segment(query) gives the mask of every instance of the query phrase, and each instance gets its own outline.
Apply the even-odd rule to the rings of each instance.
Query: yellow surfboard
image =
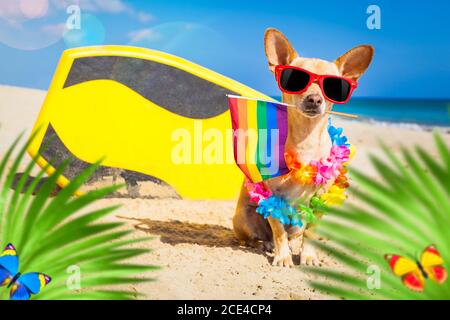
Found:
[[[32,157],[39,155],[37,163],[42,167],[50,163],[49,175],[64,159],[71,157],[75,158],[57,183],[63,187],[84,168],[102,158],[102,170],[120,168],[127,183],[135,184],[147,180],[166,182],[182,197],[189,199],[234,199],[237,195],[244,176],[234,163],[232,144],[231,124],[226,95],[231,94],[269,100],[273,99],[240,83],[193,63],[169,54],[141,48],[122,46],[101,46],[71,49],[64,52],[33,130],[41,129],[28,151]]]

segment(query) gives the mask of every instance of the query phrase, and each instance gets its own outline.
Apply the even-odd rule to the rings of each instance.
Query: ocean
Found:
[[[341,105],[335,105],[333,108],[334,111],[339,111],[358,115],[362,121],[367,120],[397,124],[416,124],[422,126],[437,126],[450,127],[450,101],[438,100],[424,100],[404,99],[352,98],[347,104]],[[274,97],[280,101],[280,97]]]

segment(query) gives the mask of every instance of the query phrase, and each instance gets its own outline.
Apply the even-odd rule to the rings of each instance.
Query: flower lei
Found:
[[[293,201],[294,206],[281,197],[273,195],[272,193],[264,182],[252,183],[248,181],[244,184],[247,188],[250,201],[258,205],[256,211],[267,219],[270,216],[279,219],[281,223],[296,226],[302,226],[303,222],[310,223],[316,223],[317,219],[316,215],[324,210],[327,206],[340,205],[344,202],[347,197],[344,190],[349,187],[346,167],[356,151],[347,141],[347,137],[342,135],[344,129],[333,127],[329,118],[328,131],[332,144],[329,156],[325,159],[315,160],[311,161],[307,164],[300,163],[295,155],[291,153],[285,153],[286,162],[290,170],[288,174],[293,176],[297,182],[303,185],[310,185],[323,186],[333,179],[333,183],[328,191],[318,196],[317,194],[312,197],[308,205],[301,204],[300,199]]]

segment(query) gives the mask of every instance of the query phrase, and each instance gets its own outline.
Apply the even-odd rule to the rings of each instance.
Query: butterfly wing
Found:
[[[31,291],[18,280],[11,286],[10,296],[10,300],[29,300],[31,296]]]
[[[413,261],[407,258],[397,255],[386,255],[385,258],[388,262],[392,270],[395,275],[401,277],[411,272],[419,270],[417,264]]]
[[[444,262],[439,252],[434,245],[430,245],[423,251],[420,258],[420,262],[430,279],[438,283],[443,283],[447,278],[447,272],[444,266],[443,267]]]
[[[425,279],[420,270],[417,270],[406,274],[402,277],[402,281],[405,286],[414,291],[420,292],[424,291]]]
[[[397,255],[386,255],[385,258],[388,262],[391,269],[396,276],[401,277],[403,284],[412,290],[417,291],[423,291],[425,282],[425,280],[417,264],[413,261],[407,258]]]
[[[14,276],[18,273],[18,269],[19,265],[18,256],[15,248],[12,244],[8,244],[3,251],[0,256],[0,267],[6,270],[9,274]]]
[[[33,294],[38,294],[49,282],[50,284],[51,278],[47,275],[46,275],[42,273],[31,272],[33,273],[28,273],[24,274],[18,279],[22,285],[23,285]]]
[[[11,281],[13,277],[13,276],[9,271],[4,268],[0,266],[0,287],[3,286],[7,286]]]
[[[32,294],[37,294],[51,281],[50,277],[42,273],[31,272],[33,273],[28,273],[21,275],[17,281],[12,285],[10,293],[10,300],[29,300]]]

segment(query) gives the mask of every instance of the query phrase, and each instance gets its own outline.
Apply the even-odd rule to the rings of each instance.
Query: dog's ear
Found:
[[[265,51],[269,64],[269,68],[273,73],[276,65],[287,65],[291,63],[298,55],[291,45],[287,38],[279,31],[273,28],[270,28],[266,30],[264,38]]]
[[[374,48],[369,45],[362,45],[352,49],[337,59],[333,62],[337,65],[339,70],[343,76],[357,81],[360,77],[366,70],[371,63],[374,52]]]

